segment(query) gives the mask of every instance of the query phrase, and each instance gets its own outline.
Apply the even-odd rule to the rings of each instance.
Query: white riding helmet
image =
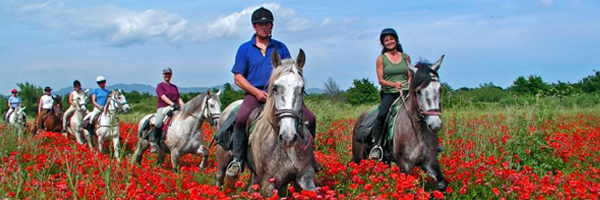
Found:
[[[96,82],[98,83],[101,82],[105,82],[106,81],[105,77],[101,76],[99,76],[96,78]]]

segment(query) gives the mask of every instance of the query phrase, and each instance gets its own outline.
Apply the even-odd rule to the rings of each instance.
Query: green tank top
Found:
[[[406,59],[406,54],[402,52],[402,59],[399,63],[395,64],[391,62],[385,54],[381,55],[383,62],[383,76],[384,80],[392,82],[402,82],[402,90],[408,90],[408,67],[404,59]],[[392,87],[387,86],[383,86],[381,90],[385,93],[398,93],[398,91]]]

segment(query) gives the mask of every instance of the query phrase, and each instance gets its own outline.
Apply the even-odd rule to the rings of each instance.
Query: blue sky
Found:
[[[253,34],[249,18],[252,11],[261,6],[271,9],[275,16],[274,38],[286,43],[294,58],[300,47],[307,53],[307,61],[304,69],[308,87],[322,87],[330,76],[344,89],[350,87],[353,79],[367,78],[375,82],[375,60],[381,49],[377,36],[383,28],[392,27],[398,31],[405,51],[415,62],[422,58],[433,62],[442,54],[446,55],[440,74],[442,81],[456,89],[460,87],[474,87],[491,82],[506,89],[519,76],[540,75],[547,83],[564,82],[576,82],[600,69],[600,63],[597,59],[600,52],[600,1],[506,0],[383,1],[352,1],[344,0],[314,1],[249,1],[245,0],[203,1],[95,0],[91,1],[74,0],[52,1],[0,0],[0,94],[6,94],[19,83],[27,81],[36,85],[62,88],[70,85],[74,79],[79,79],[85,87],[95,87],[94,78],[99,75],[106,76],[109,85],[120,83],[130,84],[135,83],[155,85],[161,81],[161,70],[166,66],[174,69],[173,82],[181,87],[200,86],[213,86],[234,81],[230,71],[237,48]]]

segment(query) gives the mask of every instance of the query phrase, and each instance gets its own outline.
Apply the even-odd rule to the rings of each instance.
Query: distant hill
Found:
[[[155,95],[156,87],[144,84],[117,84],[115,85],[107,86],[107,89],[121,89],[126,92],[137,91],[141,93],[150,93],[151,95]],[[181,93],[204,92],[206,92],[210,87],[179,87],[180,94]],[[54,90],[52,94],[59,95],[65,95],[72,91],[73,91],[73,86],[68,87],[59,89],[60,90]],[[305,90],[309,94],[320,94],[324,92],[324,90],[317,88],[310,88]],[[215,88],[222,90],[225,87],[222,85],[218,85],[210,88]],[[233,85],[235,89],[239,89],[237,86]],[[86,89],[88,88],[84,88],[84,90]]]

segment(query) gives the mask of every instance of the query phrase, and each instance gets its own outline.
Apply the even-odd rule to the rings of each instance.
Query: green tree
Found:
[[[225,82],[223,91],[221,92],[220,99],[222,107],[221,110],[224,110],[226,106],[235,101],[243,98],[245,93],[243,90],[237,90],[232,87],[232,84],[228,83],[226,83]]]
[[[526,79],[522,76],[520,76],[514,81],[512,86],[510,87],[510,91],[517,94],[534,95],[544,95],[548,93],[550,88],[549,84],[544,83],[541,77],[536,75],[531,75]]]
[[[600,91],[600,71],[595,71],[595,74],[587,77],[583,78],[582,83],[582,88],[583,92],[590,93]]]
[[[372,104],[377,103],[379,99],[378,97],[378,93],[377,89],[373,83],[366,78],[360,80],[356,79],[353,82],[353,86],[347,90],[346,94],[346,98],[349,103],[354,105],[365,104]]]
[[[25,110],[28,116],[36,116],[37,114],[38,102],[40,98],[44,93],[42,87],[33,85],[33,84],[26,82],[24,83],[17,83],[17,85],[20,89],[19,90],[19,95],[22,99],[22,105],[27,107]]]

